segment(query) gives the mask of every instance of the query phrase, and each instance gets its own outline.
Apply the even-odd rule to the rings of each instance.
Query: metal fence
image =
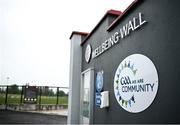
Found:
[[[4,106],[5,109],[7,109],[7,107],[11,105],[12,106],[18,105],[19,106],[31,104],[37,105],[35,109],[39,109],[40,110],[44,108],[46,105],[46,109],[51,106],[53,105],[57,107],[58,106],[63,106],[67,107],[68,103],[68,98],[69,88],[67,87],[61,87],[43,86],[36,86],[37,91],[36,94],[36,98],[30,99],[26,98],[27,90],[26,91],[27,86],[23,86],[13,85],[9,86],[1,85],[0,88],[0,106]],[[32,100],[32,104],[31,102]]]

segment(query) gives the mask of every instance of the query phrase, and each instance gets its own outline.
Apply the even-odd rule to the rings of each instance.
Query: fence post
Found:
[[[23,92],[24,86],[22,86],[21,95],[20,105],[21,104],[22,104],[23,93],[24,91]]]
[[[39,99],[39,111],[41,108],[41,93],[42,95],[41,87],[38,88],[40,88]]]
[[[59,87],[57,87],[57,98],[56,105],[58,105],[59,97]]]
[[[6,87],[6,91],[5,104],[5,110],[7,110],[7,104],[8,92],[8,86]]]

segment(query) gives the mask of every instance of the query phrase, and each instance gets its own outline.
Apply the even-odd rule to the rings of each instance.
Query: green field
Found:
[[[57,100],[57,97],[43,96],[41,98],[41,104],[56,104]],[[59,104],[67,105],[68,103],[68,97],[66,96],[62,97],[59,97],[58,101],[58,105]],[[39,99],[38,100],[39,102]]]
[[[21,95],[15,94],[8,94],[7,103],[8,104],[20,104],[21,99]],[[57,102],[57,97],[55,96],[41,96],[41,104],[56,104]],[[58,100],[58,104],[67,105],[68,103],[68,97],[66,96],[62,96],[64,97],[59,97]],[[5,104],[5,94],[0,94],[0,104]],[[39,100],[40,98],[38,95],[38,99],[37,104],[39,104]]]

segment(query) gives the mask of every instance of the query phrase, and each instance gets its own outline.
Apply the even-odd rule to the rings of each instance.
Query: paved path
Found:
[[[55,115],[68,116],[68,109],[62,109],[60,110],[51,110],[43,111],[45,110],[37,111],[28,111],[34,113],[39,113],[48,114]]]
[[[22,112],[12,111],[8,111],[0,110],[0,124],[67,124],[67,116],[53,115],[52,113],[51,115],[47,114],[36,113],[28,112]]]

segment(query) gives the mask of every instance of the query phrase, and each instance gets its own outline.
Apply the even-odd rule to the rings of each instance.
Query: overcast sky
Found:
[[[104,15],[106,11],[112,9],[119,10],[123,11],[133,0],[0,0],[0,72],[1,70],[0,79],[0,84],[17,84],[22,85],[28,83],[32,85],[40,85],[63,86],[69,86],[69,81],[70,47],[70,42],[69,38],[72,31],[90,32]]]

